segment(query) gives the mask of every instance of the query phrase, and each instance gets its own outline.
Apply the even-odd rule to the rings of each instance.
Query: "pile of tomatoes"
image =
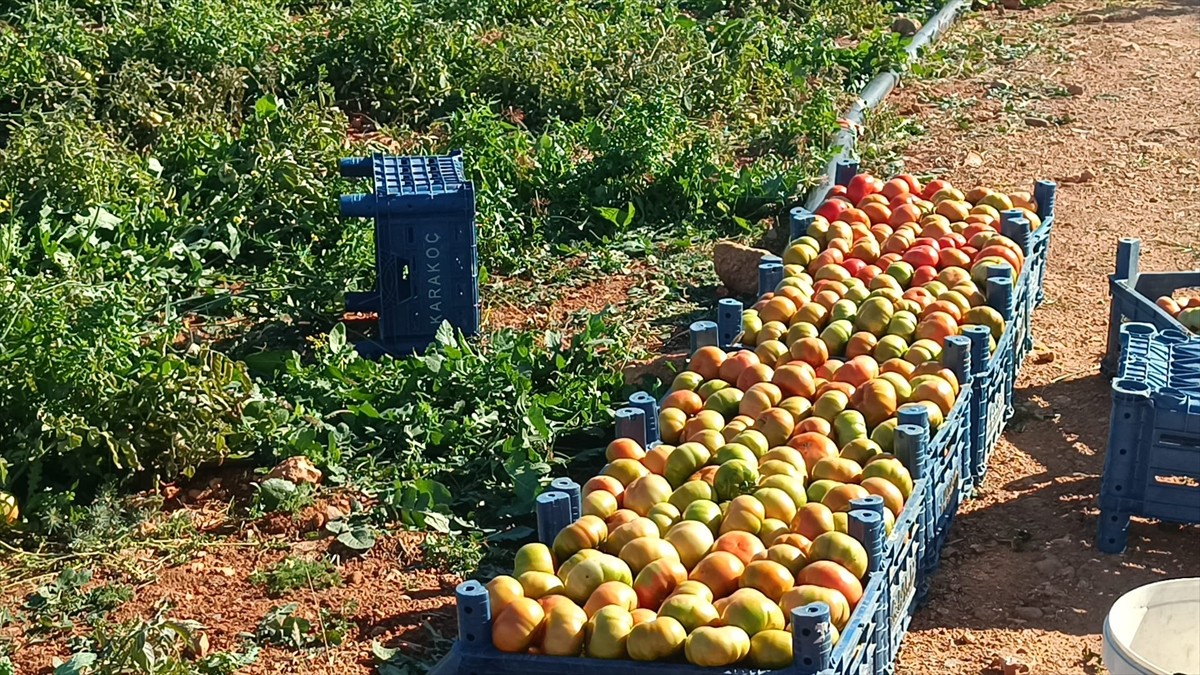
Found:
[[[822,204],[806,234],[791,242],[784,255],[784,279],[744,314],[739,351],[699,348],[663,398],[658,422],[662,443],[646,448],[629,439],[618,439],[608,446],[606,467],[582,487],[582,516],[559,533],[552,544],[530,543],[518,552],[512,573],[489,581],[494,644],[500,651],[647,661],[682,659],[697,665],[781,668],[792,664],[791,610],[817,601],[828,605],[835,643],[863,595],[869,560],[863,544],[849,534],[849,513],[855,500],[873,495],[882,499],[884,528],[888,533],[914,493],[910,471],[892,452],[898,411],[920,406],[934,429],[941,425],[958,398],[960,382],[939,360],[946,339],[969,326],[983,326],[994,347],[1005,328],[1005,316],[985,303],[986,280],[996,275],[1018,277],[1025,261],[1021,248],[999,232],[1001,212],[1018,208],[1034,229],[1040,226],[1030,195],[979,189],[963,193],[941,180],[922,185],[909,175],[882,181],[862,173]]]

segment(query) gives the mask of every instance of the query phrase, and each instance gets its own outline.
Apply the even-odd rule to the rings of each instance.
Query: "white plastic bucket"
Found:
[[[1200,577],[1168,580],[1145,585],[1123,594],[1112,606],[1103,628],[1103,662],[1111,675],[1200,675]]]

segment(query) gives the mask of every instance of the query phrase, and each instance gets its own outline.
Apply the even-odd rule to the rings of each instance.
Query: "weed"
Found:
[[[294,615],[299,606],[295,602],[283,606],[274,608],[260,621],[255,634],[257,639],[261,642],[291,649],[296,651],[322,647],[327,648],[339,645],[344,641],[350,629],[350,624],[341,613],[330,612],[323,608],[319,611],[318,623],[315,627],[309,620]]]
[[[295,590],[304,589],[321,590],[342,584],[341,574],[326,561],[313,561],[292,557],[288,557],[277,563],[266,571],[256,571],[250,575],[249,582],[257,586],[263,586],[270,597],[278,597]]]
[[[466,533],[444,534],[430,533],[421,543],[424,564],[435,569],[442,570],[464,577],[472,575],[478,568],[484,557],[484,550],[482,544],[482,537],[476,532]]]
[[[251,515],[256,517],[269,513],[282,513],[295,515],[314,503],[313,496],[313,488],[310,484],[304,483],[298,485],[288,480],[277,478],[270,478],[257,485],[250,511]]]
[[[32,625],[28,632],[53,632],[69,630],[74,626],[74,620],[81,618],[92,624],[109,612],[132,598],[132,589],[126,586],[111,584],[104,584],[85,592],[84,588],[93,578],[90,570],[69,567],[62,570],[51,584],[40,586],[25,599],[25,615]]]
[[[67,662],[55,669],[54,675],[191,675],[192,671],[186,655],[199,652],[202,626],[196,621],[171,619],[167,615],[170,608],[166,603],[157,606],[153,615],[148,619],[139,619],[114,627],[101,625],[89,636],[83,639],[83,644]]]

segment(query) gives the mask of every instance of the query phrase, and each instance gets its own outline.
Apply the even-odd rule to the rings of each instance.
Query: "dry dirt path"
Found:
[[[1092,549],[1108,424],[1109,388],[1096,368],[1105,346],[1108,317],[1107,275],[1113,270],[1117,239],[1133,235],[1143,240],[1142,270],[1194,269],[1200,231],[1200,4],[1195,0],[1116,3],[1060,2],[1034,11],[980,14],[960,24],[947,39],[946,50],[981,44],[987,53],[982,71],[909,85],[889,102],[894,109],[919,121],[927,131],[906,154],[906,165],[920,171],[942,166],[955,184],[1029,188],[1035,178],[1061,181],[1046,281],[1046,303],[1034,316],[1035,339],[1049,351],[1025,364],[1015,398],[1016,413],[995,455],[981,495],[960,510],[928,603],[914,619],[896,670],[899,675],[999,672],[997,658],[1013,659],[1009,673],[1100,673],[1101,628],[1110,604],[1124,591],[1161,578],[1200,575],[1200,530],[1133,522],[1126,554],[1108,557]],[[1035,52],[1005,64],[1000,60],[1038,44]],[[1004,48],[988,39],[1003,34]]]

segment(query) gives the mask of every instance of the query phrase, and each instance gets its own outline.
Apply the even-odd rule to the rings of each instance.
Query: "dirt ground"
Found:
[[[1011,41],[1040,40],[1046,49],[1010,64],[994,63],[977,75],[906,86],[890,104],[917,118],[928,132],[913,145],[906,160],[913,167],[945,167],[952,183],[1022,188],[1009,182],[1049,178],[1060,182],[1043,307],[1034,314],[1034,334],[1047,355],[1025,362],[1014,401],[1016,413],[993,457],[981,495],[961,508],[926,607],[915,616],[896,671],[900,675],[1000,672],[991,668],[1009,658],[1011,672],[1058,673],[1100,673],[1101,629],[1110,604],[1131,588],[1163,578],[1200,575],[1200,530],[1135,521],[1130,528],[1128,550],[1112,557],[1093,550],[1110,405],[1109,388],[1097,369],[1106,344],[1109,305],[1106,276],[1113,271],[1118,237],[1142,239],[1142,270],[1196,269],[1195,247],[1200,240],[1200,2],[1167,0],[1142,3],[1066,2],[1031,11],[983,14],[956,27],[956,36],[994,29]],[[947,114],[939,102],[972,99],[979,103],[966,109],[967,121]],[[1003,91],[1032,93],[1021,109]],[[1065,95],[1036,96],[1041,92],[1069,92]]]

